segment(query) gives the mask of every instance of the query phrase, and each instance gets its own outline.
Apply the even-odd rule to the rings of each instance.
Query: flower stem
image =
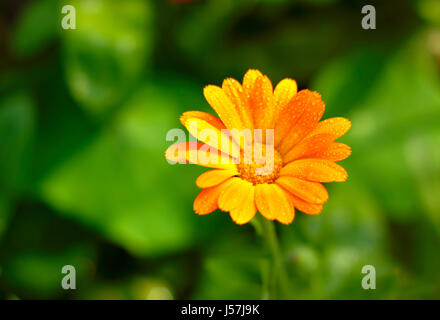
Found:
[[[269,274],[269,299],[289,299],[290,293],[288,279],[278,239],[274,223],[260,216],[256,216],[252,221],[258,233],[262,238],[272,258]]]

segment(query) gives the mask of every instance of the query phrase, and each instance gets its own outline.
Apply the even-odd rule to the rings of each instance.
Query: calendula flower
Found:
[[[259,212],[267,219],[289,224],[293,221],[296,209],[307,214],[319,214],[329,197],[326,189],[321,183],[346,181],[348,175],[345,169],[336,163],[348,157],[351,153],[351,149],[348,145],[334,141],[349,130],[351,122],[345,118],[337,117],[320,121],[325,109],[325,105],[319,93],[308,90],[297,91],[296,81],[287,78],[278,83],[274,90],[268,77],[257,70],[249,70],[245,75],[242,84],[231,78],[224,80],[221,88],[210,84],[204,88],[204,96],[219,117],[200,111],[185,112],[181,117],[181,121],[191,134],[202,142],[183,142],[172,145],[166,152],[165,156],[170,161],[185,163],[193,163],[213,169],[202,174],[196,180],[197,186],[203,189],[196,198],[193,206],[196,213],[200,215],[208,214],[218,209],[229,212],[232,220],[238,224],[246,224]],[[250,133],[251,138],[246,140],[244,132]]]

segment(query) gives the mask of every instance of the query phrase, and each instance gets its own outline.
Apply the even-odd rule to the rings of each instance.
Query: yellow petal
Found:
[[[254,124],[255,128],[262,129],[274,129],[274,115],[275,117],[273,98],[273,89],[272,84],[270,80],[267,76],[259,76],[254,82],[253,86],[250,91],[249,99],[249,103],[251,107],[253,115]]]
[[[313,158],[324,159],[332,161],[340,161],[345,159],[351,155],[351,148],[347,145],[342,143],[336,142],[332,142],[327,148],[317,151],[316,153],[310,154],[309,158]]]
[[[351,123],[348,119],[341,117],[336,117],[332,118],[326,119],[318,123],[317,127],[309,135],[326,134],[332,135],[336,139],[340,137],[346,133],[351,127]]]
[[[188,111],[183,113],[180,119],[183,125],[186,126],[187,119],[196,118],[203,120],[212,126],[213,126],[219,130],[224,129],[226,129],[226,127],[221,120],[217,117],[208,113],[200,111]]]
[[[257,79],[263,76],[261,72],[255,69],[251,69],[246,72],[246,73],[243,78],[243,89],[246,99],[250,100],[249,99],[251,95],[255,82]]]
[[[294,208],[291,202],[288,198],[288,194],[279,186],[276,184],[258,184],[255,188],[255,200],[257,207],[258,211],[266,218],[270,220],[277,220],[284,224],[288,224],[292,222],[294,218]]]
[[[297,91],[297,85],[296,81],[292,79],[286,78],[279,82],[275,88],[274,93],[274,109],[275,113],[274,117],[275,121],[278,120],[279,115],[283,113],[287,105],[296,93]]]
[[[202,190],[198,195],[194,201],[193,206],[194,211],[199,215],[203,215],[208,214],[218,209],[218,199],[221,193],[230,183],[230,179],[220,184],[213,187],[207,188]]]
[[[233,103],[237,110],[244,127],[251,129],[253,128],[252,112],[250,108],[249,102],[240,83],[237,80],[230,78],[223,80],[222,88],[229,100]]]
[[[295,208],[303,212],[304,213],[314,215],[321,213],[323,206],[322,204],[316,204],[307,202],[297,197],[291,193],[289,193],[289,198]]]
[[[235,207],[239,206],[246,194],[246,193],[253,185],[249,182],[237,177],[233,177],[235,178],[231,178],[231,183],[228,188],[223,191],[219,198],[218,203],[219,208],[224,211],[232,211]]]
[[[219,184],[226,180],[235,175],[237,175],[237,171],[235,170],[228,170],[215,169],[202,173],[196,180],[196,185],[200,188],[208,188]]]
[[[328,192],[322,184],[315,182],[306,181],[295,177],[287,176],[282,176],[277,179],[276,183],[285,189],[289,192],[301,199],[307,202],[322,204],[328,200]]]
[[[236,107],[226,95],[222,88],[213,85],[209,85],[204,88],[204,95],[207,101],[215,111],[228,129],[236,129],[241,130],[246,128],[240,117],[240,115]]]
[[[255,187],[251,184],[242,184],[240,191],[236,196],[240,197],[241,201],[230,211],[230,215],[232,220],[239,225],[247,223],[255,216],[257,210],[254,197]]]
[[[292,176],[310,181],[323,182],[341,182],[345,181],[349,177],[345,169],[339,165],[331,161],[323,159],[301,159],[292,162],[283,167],[280,171],[279,176]]]
[[[223,152],[230,155],[237,156],[239,155],[240,149],[238,145],[234,143],[230,135],[227,134],[227,130],[221,120],[214,116],[204,112],[194,111],[190,111],[182,114],[180,118],[181,123],[185,126],[191,135],[200,141],[206,143]]]
[[[166,150],[165,154],[166,160],[177,163],[190,163],[212,168],[236,170],[236,165],[232,157],[226,154],[212,148],[205,144],[197,142],[185,142],[181,143],[176,143],[172,145]]]

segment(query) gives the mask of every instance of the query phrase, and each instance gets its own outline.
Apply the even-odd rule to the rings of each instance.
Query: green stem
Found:
[[[258,216],[253,219],[253,223],[257,231],[264,241],[271,256],[272,260],[269,276],[269,298],[273,299],[280,298],[287,299],[290,295],[288,280],[288,278],[278,240],[274,223],[260,216]]]

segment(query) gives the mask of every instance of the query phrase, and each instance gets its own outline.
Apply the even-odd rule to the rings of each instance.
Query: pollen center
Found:
[[[242,154],[241,157],[240,162],[237,166],[238,171],[241,178],[250,182],[255,185],[258,184],[269,183],[273,183],[278,177],[279,171],[281,170],[283,162],[281,155],[277,151],[272,148],[273,152],[268,152],[264,146],[260,156],[256,155],[255,149],[253,157],[247,157]]]

